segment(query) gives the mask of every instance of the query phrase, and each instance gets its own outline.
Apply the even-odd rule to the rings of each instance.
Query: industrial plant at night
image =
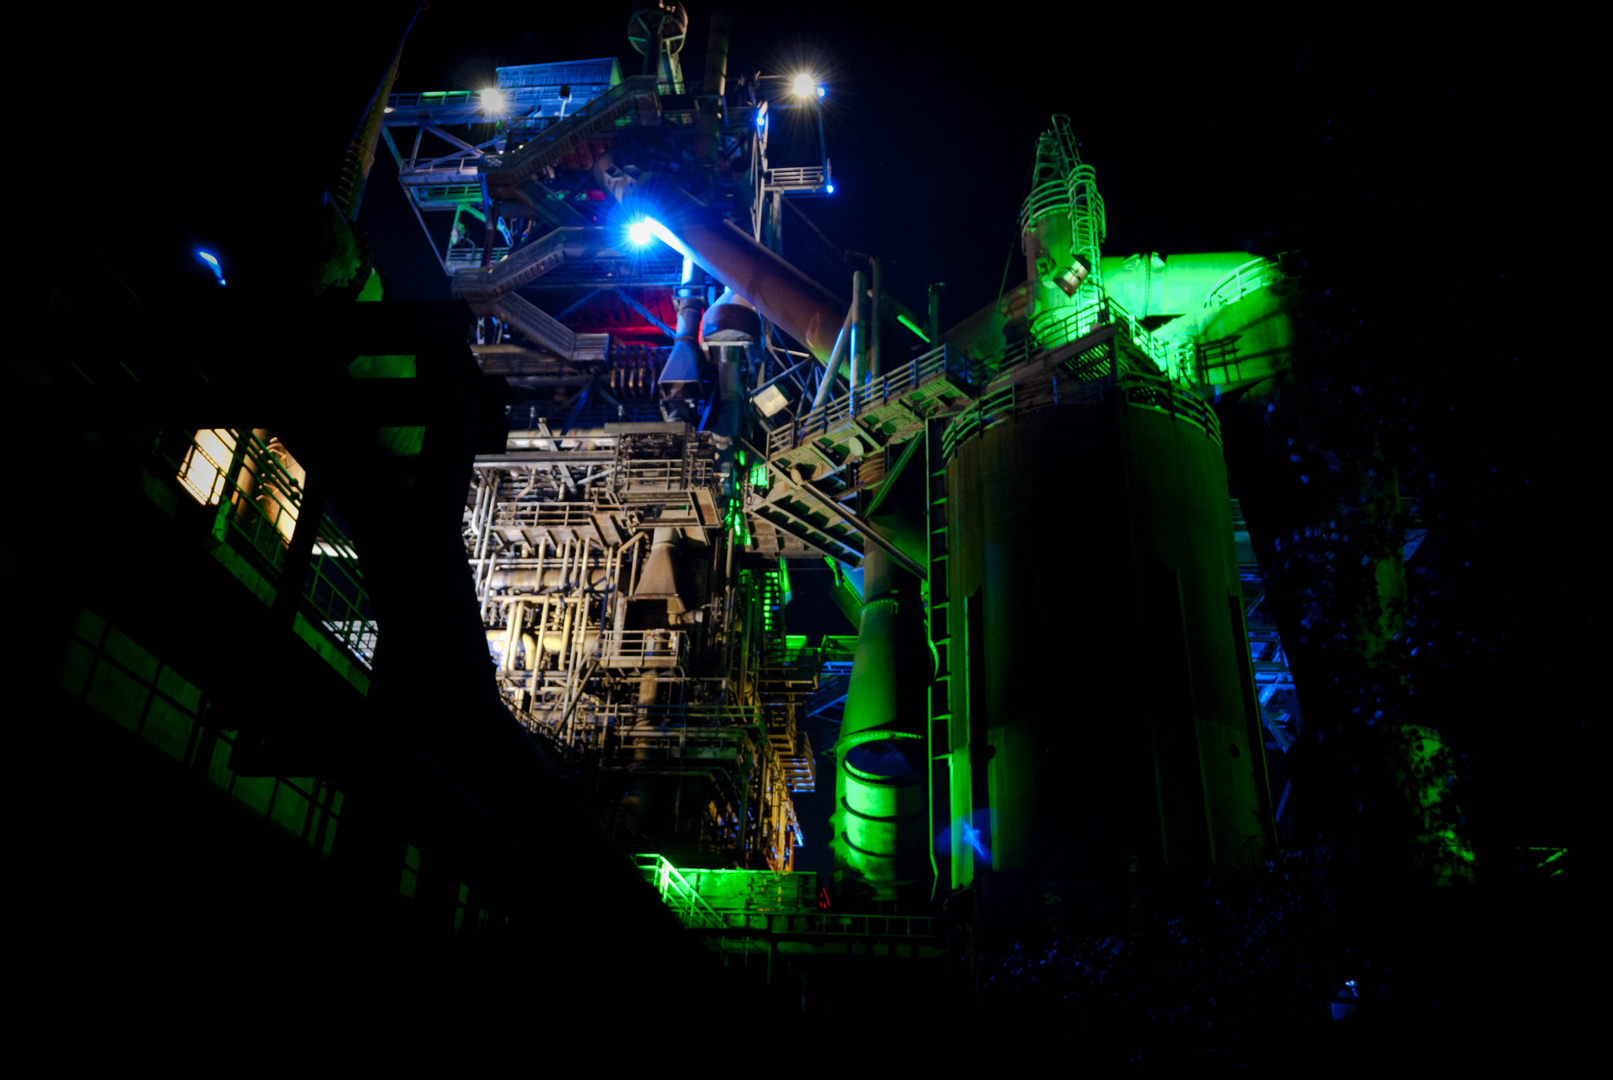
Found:
[[[51,277],[45,311],[76,332],[18,362],[23,436],[52,460],[28,505],[79,538],[77,557],[42,537],[13,591],[41,613],[22,654],[54,760],[74,760],[85,796],[57,815],[49,871],[86,943],[135,988],[140,970],[216,971],[248,1010],[348,999],[446,1037],[478,1023],[598,1044],[658,1016],[669,1048],[716,1024],[862,1046],[955,1024],[985,1037],[1088,1044],[1098,1064],[1267,1062],[1324,1044],[1340,1059],[1379,1053],[1414,1030],[1499,892],[1541,912],[1569,885],[1570,813],[1505,812],[1472,770],[1501,767],[1474,710],[1428,657],[1450,638],[1430,604],[1460,571],[1448,488],[1403,364],[1351,341],[1353,291],[1375,287],[1311,233],[1161,251],[1123,220],[1093,82],[970,71],[887,76],[992,153],[883,182],[915,207],[909,222],[874,217],[868,157],[899,159],[903,121],[824,40],[773,56],[774,17],[649,0],[595,13],[610,32],[518,34],[505,13],[484,29],[534,62],[461,64],[431,86],[446,31],[412,4],[318,47],[353,71],[327,88],[239,91],[252,131],[186,135],[217,170],[143,159],[124,194],[197,185],[170,259],[140,274],[114,216],[73,280]],[[1420,926],[1453,920],[1450,944],[1388,945],[1388,895]],[[1154,172],[1190,179],[1209,164],[1160,136]],[[1017,206],[964,195],[1023,184]],[[316,113],[342,140],[296,133]],[[976,117],[1014,114],[995,135]]]

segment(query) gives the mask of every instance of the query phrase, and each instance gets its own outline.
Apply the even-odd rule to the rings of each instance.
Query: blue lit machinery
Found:
[[[842,325],[841,305],[777,256],[783,197],[818,194],[827,188],[827,164],[776,171],[766,156],[771,85],[727,86],[727,18],[712,17],[703,80],[686,80],[680,58],[689,23],[681,5],[659,3],[636,7],[627,28],[643,69],[625,76],[615,59],[498,69],[496,86],[479,92],[393,94],[384,131],[411,206],[459,296],[478,317],[471,346],[485,375],[503,376],[510,388],[507,451],[479,459],[465,511],[465,539],[496,675],[512,712],[570,768],[588,777],[599,796],[601,822],[620,842],[692,865],[788,869],[802,836],[789,794],[814,786],[814,755],[797,720],[817,681],[814,654],[789,645],[783,616],[789,580],[781,557],[817,554],[791,533],[751,522],[741,507],[752,394],[806,376],[802,362]]]

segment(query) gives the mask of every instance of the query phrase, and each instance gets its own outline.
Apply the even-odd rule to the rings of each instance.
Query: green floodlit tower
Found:
[[[1103,204],[1060,116],[1038,142],[1036,171],[1021,219],[1029,279],[1021,291],[959,325],[945,338],[984,370],[972,406],[942,426],[932,474],[945,485],[932,526],[945,519],[945,548],[931,568],[933,638],[943,645],[945,760],[952,888],[975,887],[985,927],[1112,920],[1124,910],[1128,876],[1142,869],[1170,874],[1262,861],[1275,840],[1258,692],[1250,658],[1218,421],[1204,399],[1203,331],[1223,328],[1229,280],[1240,301],[1276,278],[1274,265],[1241,255],[1182,258],[1175,312],[1165,289],[1152,293],[1136,261],[1102,259]],[[1286,348],[1286,317],[1264,292],[1261,310],[1243,319]],[[1240,375],[1242,386],[1287,361],[1275,347]],[[1138,321],[1145,313],[1175,316],[1177,334],[1150,335]],[[1138,308],[1128,311],[1105,286],[1107,275]]]
[[[1091,328],[1098,318],[1098,310],[1092,299],[1102,292],[1102,268],[1098,251],[1106,231],[1104,207],[1092,167],[1082,162],[1066,115],[1054,116],[1054,127],[1039,136],[1031,190],[1022,207],[1020,219],[1022,246],[1026,261],[1029,301],[1026,312],[1033,339],[1043,345],[1063,344]]]

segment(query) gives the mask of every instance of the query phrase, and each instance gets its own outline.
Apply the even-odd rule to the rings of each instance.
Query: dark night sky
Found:
[[[1519,25],[1411,28],[1374,23],[1175,21],[1052,5],[1038,23],[1023,9],[918,7],[910,17],[873,5],[816,3],[756,15],[735,6],[731,71],[816,69],[831,86],[824,117],[840,192],[803,208],[837,245],[887,255],[887,287],[919,308],[928,282],[947,281],[945,323],[994,299],[1012,246],[1009,286],[1022,278],[1014,227],[1036,136],[1054,112],[1068,113],[1108,204],[1109,251],[1304,250],[1320,335],[1357,351],[1381,386],[1398,376],[1401,389],[1381,394],[1385,422],[1416,427],[1416,460],[1407,471],[1436,531],[1420,557],[1434,569],[1434,624],[1424,628],[1450,655],[1445,707],[1470,714],[1478,803],[1559,832],[1589,810],[1588,700],[1594,701],[1597,581],[1589,445],[1600,378],[1550,332],[1589,305],[1568,309],[1560,282],[1590,291],[1586,250],[1570,250],[1576,215],[1595,205],[1579,189],[1580,164],[1562,138],[1573,58],[1547,59],[1543,41]],[[221,251],[239,288],[269,288],[298,263],[293,225],[324,189],[407,18],[408,3],[370,5],[128,8],[36,31],[19,79],[46,109],[51,185],[21,217],[27,250],[87,250],[135,284],[154,310],[183,307],[214,285],[190,253],[198,242]],[[625,4],[568,7],[439,1],[421,16],[405,52],[398,90],[473,89],[490,83],[494,66],[619,54],[630,71]],[[447,296],[412,220],[394,231],[402,201],[381,164],[364,216],[396,298]],[[788,237],[785,253],[839,294],[847,273]],[[695,8],[685,73],[702,71],[707,7]]]

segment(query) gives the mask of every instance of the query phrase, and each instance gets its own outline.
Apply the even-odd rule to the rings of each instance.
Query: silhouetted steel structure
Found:
[[[497,85],[478,92],[394,93],[395,58],[325,209],[337,239],[317,281],[377,301],[380,287],[348,235],[377,138],[393,153],[410,207],[453,285],[452,307],[359,304],[276,318],[264,355],[317,340],[320,366],[301,397],[202,367],[146,385],[128,485],[142,521],[207,553],[195,595],[233,589],[247,624],[299,646],[273,655],[287,705],[222,679],[230,644],[186,642],[134,581],[74,608],[62,689],[323,858],[336,858],[347,775],[376,807],[351,846],[367,877],[465,930],[561,903],[545,896],[534,857],[553,830],[589,882],[579,893],[662,939],[636,880],[650,880],[685,925],[727,952],[814,955],[964,956],[976,928],[995,934],[1052,919],[1113,920],[1132,872],[1187,873],[1267,859],[1287,789],[1272,795],[1264,751],[1287,748],[1298,705],[1272,626],[1249,627],[1260,597],[1209,398],[1273,378],[1293,350],[1277,261],[1237,254],[1104,256],[1104,204],[1062,115],[1036,143],[1033,186],[1020,215],[1028,280],[947,331],[886,291],[877,257],[837,297],[779,256],[784,200],[834,192],[821,130],[818,162],[776,167],[768,156],[769,119],[787,108],[821,109],[825,90],[812,76],[728,85],[726,16],[711,17],[703,77],[685,78],[681,4],[639,5],[628,28],[643,71],[625,75],[614,58],[498,69]],[[790,875],[795,849],[820,824],[798,821],[792,798],[821,780],[803,724],[807,712],[840,712],[832,759],[834,881]],[[826,561],[858,635],[809,646],[785,627],[790,560]],[[127,430],[116,401],[94,398],[80,408],[93,432]],[[432,693],[464,704],[427,718],[418,702]],[[383,768],[366,758],[371,739],[392,739]],[[376,733],[326,719],[366,716]]]

